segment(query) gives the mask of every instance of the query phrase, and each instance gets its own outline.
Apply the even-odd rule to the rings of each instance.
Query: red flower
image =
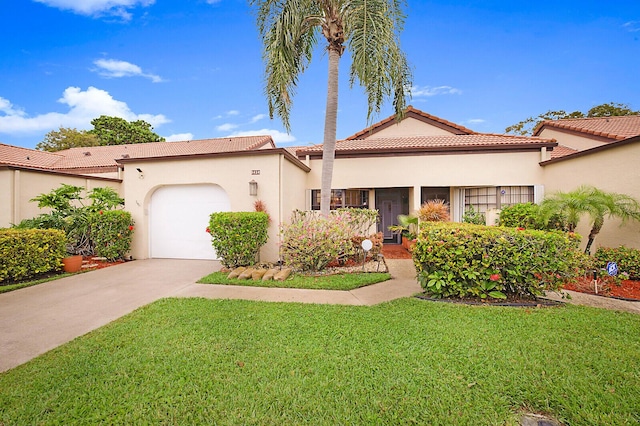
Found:
[[[103,211],[101,209],[99,212],[100,215],[103,215]]]
[[[210,230],[208,226],[206,229],[207,234],[208,233],[210,233]]]
[[[490,280],[493,281],[499,281],[501,277],[500,274],[493,274],[491,275],[490,276]]]
[[[134,226],[129,225],[131,226],[128,227],[129,231],[133,231],[134,230]]]
[[[518,227],[517,230],[520,231],[524,230],[526,229],[522,227]]]

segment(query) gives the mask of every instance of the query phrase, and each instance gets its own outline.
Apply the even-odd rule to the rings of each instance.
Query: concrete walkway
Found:
[[[386,259],[392,279],[385,282],[350,291],[311,290],[196,284],[198,279],[220,268],[220,263],[212,261],[162,259],[141,260],[73,276],[0,295],[0,372],[13,368],[54,348],[102,326],[160,298],[171,297],[202,297],[216,299],[239,299],[261,301],[354,305],[372,305],[416,294],[422,290],[415,278],[415,270],[412,260]],[[572,299],[561,299],[560,295],[550,294],[549,298],[572,303],[640,313],[640,302],[629,302],[572,292],[566,292],[572,294]]]

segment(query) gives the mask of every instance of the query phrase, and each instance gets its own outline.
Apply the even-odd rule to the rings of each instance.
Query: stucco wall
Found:
[[[371,135],[372,138],[396,137],[411,136],[425,136],[452,135],[452,133],[440,128],[411,117],[408,117],[399,123],[395,123]],[[368,137],[368,133],[361,137],[364,138]]]
[[[97,187],[111,186],[122,195],[119,181],[113,181],[45,172],[22,170],[5,169],[0,171],[0,214],[0,227],[7,227],[14,223],[18,223],[22,220],[34,217],[46,211],[37,208],[37,203],[28,201],[38,195],[49,192],[64,184],[84,187],[87,191]]]
[[[169,185],[214,184],[225,190],[229,197],[232,211],[254,211],[254,202],[259,199],[264,202],[271,218],[268,242],[261,251],[260,256],[262,261],[273,261],[278,260],[279,225],[284,215],[293,208],[302,208],[304,204],[304,189],[300,190],[301,182],[305,182],[305,172],[284,159],[280,152],[268,155],[263,155],[173,160],[149,162],[126,162],[124,174],[124,195],[126,202],[126,209],[131,212],[136,225],[133,243],[133,257],[140,259],[149,258],[149,208],[151,197],[156,189]],[[249,196],[249,183],[252,179],[258,183],[258,196]],[[140,180],[137,168],[142,170],[144,178]]]
[[[584,150],[607,144],[606,143],[582,136],[546,127],[540,132],[539,137],[552,139],[556,139],[560,145],[568,146],[577,150]]]
[[[583,184],[591,185],[606,191],[616,192],[626,194],[640,200],[640,168],[637,163],[640,156],[640,142],[633,144],[623,145],[567,160],[549,164],[543,166],[546,193],[550,194],[556,191],[570,191]],[[615,219],[606,219],[602,230],[595,240],[592,252],[599,246],[615,247],[621,245],[631,247],[640,248],[640,224],[631,222],[621,227],[620,221]],[[584,236],[583,247],[591,227],[587,220],[582,220],[577,231]]]
[[[487,186],[510,185],[533,185],[543,183],[542,170],[538,164],[540,160],[540,151],[531,152],[442,155],[382,157],[337,159],[335,162],[332,187],[337,189],[346,188],[378,188],[434,186]],[[307,189],[320,189],[322,160],[312,160],[310,166],[313,170],[308,174]]]

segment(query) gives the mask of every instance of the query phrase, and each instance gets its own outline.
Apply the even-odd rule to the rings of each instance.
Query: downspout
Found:
[[[278,177],[279,175],[278,194],[278,223],[276,226],[278,227],[277,231],[278,237],[278,261],[281,261],[281,252],[280,252],[282,244],[282,233],[280,232],[280,228],[283,222],[282,218],[283,218],[284,207],[283,204],[283,168],[284,154],[280,153],[279,156],[279,170]]]

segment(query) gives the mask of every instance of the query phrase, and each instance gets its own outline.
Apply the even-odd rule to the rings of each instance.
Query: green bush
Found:
[[[44,213],[34,218],[24,220],[14,227],[20,229],[59,229],[65,231],[67,239],[66,246],[66,251],[71,254],[91,255],[95,254],[93,243],[94,238],[91,234],[91,220],[92,214],[113,209],[122,208],[124,204],[124,199],[120,198],[115,190],[109,187],[97,187],[88,192],[85,198],[81,194],[86,190],[82,187],[63,184],[61,186],[47,193],[40,194],[29,201],[38,202],[38,207],[51,209],[50,213]],[[92,203],[84,205],[88,198]]]
[[[355,246],[351,239],[355,235],[351,225],[351,218],[347,215],[337,212],[331,214],[326,218],[314,212],[295,211],[292,216],[291,223],[282,227],[283,239],[281,250],[282,259],[287,266],[299,271],[318,271],[324,269],[328,264],[341,258],[346,258],[355,254]]]
[[[268,234],[269,216],[263,212],[219,212],[211,214],[208,231],[211,235],[213,246],[223,265],[229,268],[251,265],[255,263],[261,246],[267,242]]]
[[[106,210],[91,214],[90,221],[90,233],[95,253],[98,256],[107,258],[109,260],[115,260],[124,259],[125,254],[129,252],[131,246],[132,236],[134,230],[133,221],[130,213],[122,210]]]
[[[640,250],[621,246],[616,248],[611,248],[599,247],[594,256],[598,268],[605,268],[608,262],[616,262],[620,272],[628,274],[631,279],[640,279]]]
[[[567,225],[566,218],[559,214],[554,214],[546,221],[542,218],[539,205],[531,203],[520,203],[502,208],[499,217],[499,226],[543,230],[567,230]]]
[[[440,224],[423,223],[413,254],[418,274],[418,279],[427,294],[439,298],[489,297],[504,298],[508,296],[531,297],[542,295],[545,290],[557,290],[567,280],[575,277],[579,270],[580,259],[577,249],[579,237],[574,234],[484,226],[458,223]]]
[[[464,213],[463,218],[463,222],[472,224],[481,225],[486,225],[486,218],[485,214],[474,209],[473,205],[470,205]]]
[[[65,254],[65,246],[66,240],[64,232],[59,230],[43,230],[29,229],[25,230],[3,229],[0,233],[0,282],[22,280],[34,277],[44,273],[60,269],[62,265],[61,261]]]

